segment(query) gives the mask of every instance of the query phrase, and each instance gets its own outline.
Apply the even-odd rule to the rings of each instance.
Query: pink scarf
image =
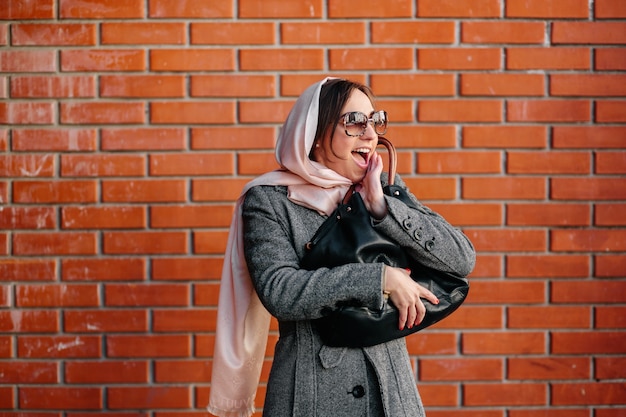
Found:
[[[279,134],[276,147],[276,158],[282,169],[262,175],[246,185],[236,203],[229,234],[221,280],[215,346],[213,360],[210,399],[208,411],[220,417],[248,417],[254,413],[254,400],[260,377],[268,336],[270,315],[261,303],[254,289],[244,258],[241,207],[246,191],[257,185],[288,185],[288,198],[295,203],[310,208],[327,215],[333,211],[351,184],[350,180],[318,163],[310,160],[308,156],[312,147],[317,127],[320,91],[323,84],[331,78],[327,78],[306,89],[296,102]]]

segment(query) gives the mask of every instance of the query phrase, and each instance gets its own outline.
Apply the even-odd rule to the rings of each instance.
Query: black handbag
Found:
[[[374,310],[363,306],[352,300],[345,300],[333,308],[329,307],[323,311],[324,316],[313,321],[325,345],[337,347],[364,347],[371,346],[406,336],[439,322],[457,309],[464,302],[469,290],[469,283],[466,278],[427,267],[408,258],[400,246],[377,232],[372,226],[370,216],[360,195],[351,188],[337,208],[323,223],[305,247],[305,254],[301,262],[301,267],[312,270],[322,267],[332,267],[350,263],[361,263],[382,262],[391,266],[411,269],[411,278],[434,293],[440,301],[435,305],[422,298],[427,313],[420,325],[398,330],[399,312],[388,298],[382,310]],[[379,136],[379,143],[387,148],[389,156],[389,184],[382,189],[385,194],[399,199],[410,207],[418,208],[404,189],[394,184],[396,168],[396,154],[393,145],[385,138]]]

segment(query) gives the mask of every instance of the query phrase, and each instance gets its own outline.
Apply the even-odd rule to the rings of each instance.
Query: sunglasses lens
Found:
[[[377,134],[381,135],[385,133],[386,133],[387,127],[387,116],[385,111],[378,111],[380,112],[376,112],[373,116],[372,119],[374,123],[374,127]]]
[[[366,115],[360,112],[350,112],[345,115],[344,120],[345,129],[347,134],[351,136],[358,136],[362,135],[365,131],[368,123],[368,119]]]

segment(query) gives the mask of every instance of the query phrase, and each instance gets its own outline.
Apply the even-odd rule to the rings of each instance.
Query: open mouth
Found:
[[[368,148],[362,147],[364,148],[358,148],[352,151],[352,153],[355,158],[355,159],[359,165],[368,166],[371,150]]]

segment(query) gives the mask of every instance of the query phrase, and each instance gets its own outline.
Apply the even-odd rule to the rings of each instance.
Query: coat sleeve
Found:
[[[247,266],[259,298],[269,312],[278,319],[291,321],[321,318],[324,308],[333,307],[340,301],[354,300],[360,304],[375,309],[380,309],[383,303],[382,286],[383,264],[349,264],[333,268],[321,268],[311,271],[299,268],[300,258],[296,249],[298,230],[304,223],[292,217],[297,210],[288,211],[284,208],[286,197],[282,198],[282,204],[278,204],[279,199],[273,187],[257,186],[249,190],[243,203],[244,249]],[[315,225],[312,230],[300,231],[303,236],[311,236],[315,231]]]
[[[409,256],[424,265],[434,269],[453,273],[463,277],[469,275],[475,266],[475,250],[471,242],[463,232],[449,223],[441,216],[424,205],[407,189],[405,184],[400,177],[396,175],[395,184],[405,189],[415,208],[408,205],[396,198],[385,195],[389,212],[385,219],[374,226],[381,232],[397,242]]]

